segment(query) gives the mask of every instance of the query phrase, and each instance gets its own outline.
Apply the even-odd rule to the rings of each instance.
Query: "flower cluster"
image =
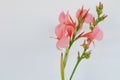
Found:
[[[96,10],[98,17],[96,18],[90,13],[89,12],[89,8],[88,10],[83,7],[82,8],[77,10],[76,13],[77,22],[70,16],[69,12],[65,13],[63,12],[60,13],[59,18],[59,23],[56,27],[55,29],[55,33],[57,37],[57,41],[56,46],[60,51],[62,48],[66,48],[66,50],[64,54],[65,55],[61,54],[61,79],[64,80],[64,71],[67,61],[69,53],[69,51],[74,42],[79,39],[84,38],[84,40],[83,44],[80,45],[84,48],[84,50],[81,56],[80,55],[78,52],[78,58],[77,63],[79,63],[82,59],[87,58],[85,59],[89,58],[91,51],[88,51],[89,45],[90,47],[91,42],[94,42],[94,40],[98,40],[98,41],[102,40],[103,36],[103,32],[102,31],[98,25],[98,23],[104,20],[107,16],[108,15],[103,15],[103,4],[100,2],[98,6],[96,6]],[[84,24],[88,24],[89,32],[81,32],[82,28],[83,30]],[[75,65],[75,67],[71,75],[70,80],[71,80],[73,75],[75,71],[74,71],[78,65]]]

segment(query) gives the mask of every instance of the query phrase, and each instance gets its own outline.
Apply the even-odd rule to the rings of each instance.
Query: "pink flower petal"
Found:
[[[56,45],[56,46],[58,49],[62,48],[66,48],[68,45],[70,40],[68,36],[65,36],[63,37],[59,40],[58,41]]]
[[[103,32],[102,31],[99,27],[95,27],[96,31],[94,32],[97,33],[95,37],[95,39],[99,41],[102,40],[103,36]]]
[[[64,12],[61,12],[59,16],[59,21],[62,25],[65,21],[66,16]]]
[[[85,21],[86,23],[90,23],[93,22],[94,16],[93,18],[92,14],[88,13],[86,17],[85,16]],[[83,15],[85,15],[88,10],[84,9],[83,11]]]
[[[103,32],[101,30],[97,25],[92,32],[89,32],[83,35],[83,37],[87,37],[89,41],[90,40],[94,40],[95,39],[99,41],[102,40],[103,36]]]
[[[81,10],[79,8],[76,13],[76,17],[79,18],[80,16],[80,14]]]
[[[65,28],[63,27],[64,25],[59,24],[55,29],[55,33],[58,39],[60,39],[65,33]]]
[[[100,40],[98,41],[102,40],[103,36],[103,33],[101,29],[97,26],[96,26],[93,31],[92,34],[93,39]]]
[[[66,27],[67,29],[68,35],[71,37],[73,35],[74,29],[72,26],[68,26]]]
[[[94,38],[94,34],[93,36],[92,32],[89,32],[85,34],[84,33],[83,37],[87,37],[89,41],[90,40],[93,40]]]
[[[81,16],[82,17],[86,14],[88,10],[84,9],[78,9],[76,13],[76,17],[79,18]],[[93,18],[92,14],[88,13],[86,17],[85,18],[85,22],[87,23],[91,23],[93,21],[94,17]]]
[[[89,23],[93,22],[94,18],[91,14],[88,13],[86,19],[85,17],[85,22],[88,23]]]

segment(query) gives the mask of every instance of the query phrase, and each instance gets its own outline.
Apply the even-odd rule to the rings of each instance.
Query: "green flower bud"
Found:
[[[98,6],[96,6],[96,10],[98,15],[101,15],[103,12],[103,4],[100,2]]]
[[[91,51],[86,52],[84,54],[84,58],[89,59],[90,57]]]
[[[100,1],[99,3],[99,9],[102,10],[103,9],[103,5]]]
[[[98,21],[103,21],[107,16],[108,15],[103,15],[103,16],[98,18]]]
[[[104,12],[102,10],[98,10],[97,13],[99,15],[100,15]]]

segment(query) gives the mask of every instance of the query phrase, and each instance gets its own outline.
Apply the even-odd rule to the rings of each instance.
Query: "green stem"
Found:
[[[82,59],[84,59],[84,55],[86,50],[84,50],[82,55],[80,56],[82,57],[78,56],[78,58],[73,70],[69,80],[72,80],[72,78],[78,66]]]
[[[78,66],[82,59],[81,57],[80,59],[78,59],[74,68],[69,80],[72,80],[72,78]]]
[[[68,58],[69,52],[71,47],[74,42],[73,40],[69,45],[68,49],[67,47],[66,49],[63,62],[64,63],[64,67],[65,69],[66,65]]]
[[[61,80],[65,80],[64,73],[64,67],[63,58],[63,54],[61,54],[61,60],[60,64],[61,76]]]
[[[69,51],[69,49],[67,47],[65,52],[64,59],[64,69],[65,67],[67,62]]]

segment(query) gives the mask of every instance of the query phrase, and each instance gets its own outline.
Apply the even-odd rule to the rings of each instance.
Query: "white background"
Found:
[[[58,23],[58,16],[61,11],[65,11],[69,10],[69,13],[75,18],[75,11],[83,5],[88,9],[90,8],[90,12],[94,14],[96,16],[95,10],[95,6],[97,5],[100,0],[0,0],[0,80],[60,80],[59,65],[60,51],[57,50],[55,46],[56,42],[56,40],[49,37],[51,36],[55,36],[54,31],[55,27]],[[108,14],[108,18],[103,22],[99,24],[104,33],[104,39],[100,42],[95,41],[96,45],[94,49],[92,49],[92,54],[90,59],[88,60],[83,60],[82,62],[77,69],[77,70],[73,78],[73,80],[120,80],[120,35],[119,37],[120,31],[120,14],[119,6],[120,8],[120,1],[118,0],[101,0],[102,3],[104,3],[104,12]],[[67,80],[70,75],[71,70],[72,70],[76,60],[77,51],[78,47],[73,47],[71,50],[70,56],[68,61],[69,61],[66,68],[66,80]]]

